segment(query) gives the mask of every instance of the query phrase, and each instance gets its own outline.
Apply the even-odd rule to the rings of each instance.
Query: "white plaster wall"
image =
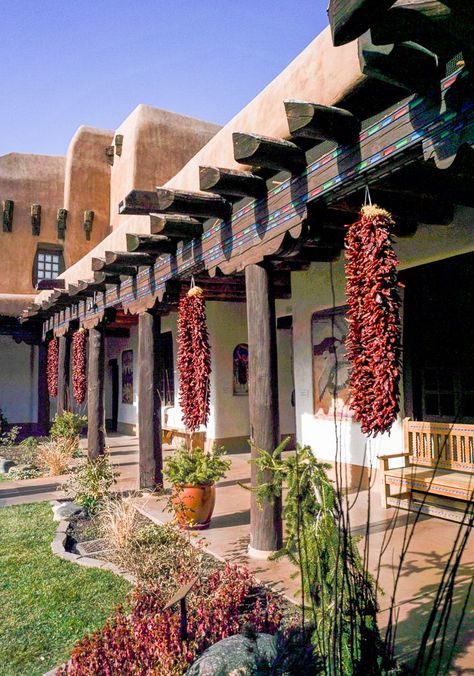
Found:
[[[130,326],[130,338],[116,338],[110,337],[106,338],[106,373],[105,396],[105,404],[106,418],[111,418],[111,413],[112,399],[110,371],[108,365],[109,359],[117,359],[119,370],[119,391],[118,414],[118,422],[121,423],[137,424],[138,420],[138,326]],[[122,403],[121,389],[122,379],[122,352],[129,349],[133,349],[133,404],[126,404]]]
[[[208,429],[209,438],[219,438],[245,436],[249,435],[249,423],[248,396],[233,396],[233,350],[239,343],[248,342],[246,312],[246,303],[236,303],[210,302],[206,304],[212,357],[211,392],[211,414]]]
[[[30,346],[23,343],[17,344],[10,336],[0,336],[0,407],[6,416],[9,423],[36,423],[37,417],[38,348],[34,346]]]
[[[332,280],[330,263],[313,264],[308,271],[292,273],[292,284],[294,361],[296,396],[297,440],[301,443],[310,445],[319,458],[331,460],[338,459],[343,462],[361,465],[375,464],[378,453],[395,453],[403,449],[402,423],[403,411],[390,433],[369,440],[361,433],[359,425],[350,421],[338,421],[336,436],[334,419],[317,419],[313,413],[311,316],[314,312],[335,306],[345,305],[345,289],[344,263],[342,258],[332,266]],[[400,269],[408,268],[468,252],[474,251],[473,227],[474,223],[474,209],[461,208],[456,211],[454,222],[449,226],[420,226],[415,237],[398,240],[395,245],[400,261]]]

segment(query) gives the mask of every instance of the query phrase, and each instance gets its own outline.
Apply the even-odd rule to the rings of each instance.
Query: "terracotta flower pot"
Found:
[[[203,530],[208,528],[214,510],[216,493],[214,484],[209,484],[200,486],[186,485],[173,485],[171,500],[178,523],[183,527],[194,530]]]

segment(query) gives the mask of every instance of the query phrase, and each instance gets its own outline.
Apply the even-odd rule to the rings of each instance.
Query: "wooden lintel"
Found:
[[[201,166],[199,170],[200,185],[200,189],[204,191],[210,191],[225,197],[231,201],[235,201],[247,196],[257,198],[264,196],[267,192],[266,182],[260,177],[246,171],[240,171],[211,166]]]
[[[153,266],[156,257],[146,253],[132,252],[119,252],[105,251],[105,260],[107,268],[113,265],[138,266]]]
[[[150,216],[150,231],[152,235],[161,236],[164,243],[169,238],[186,241],[202,235],[203,231],[203,226],[200,220],[190,216],[175,214],[164,214],[152,213]],[[158,242],[157,238],[155,241]]]
[[[346,44],[357,38],[370,28],[374,20],[395,3],[396,0],[330,0],[328,10],[329,19],[334,45],[339,46]]]
[[[167,253],[172,254],[176,252],[177,240],[172,240],[166,236],[158,235],[144,235],[127,233],[126,238],[128,252],[141,252],[145,254],[153,254],[155,257]]]
[[[422,95],[439,96],[440,85],[438,59],[434,53],[417,44],[408,42],[397,44],[375,45],[371,37],[371,31],[367,31],[359,40],[359,59],[361,70],[365,75],[379,79],[394,85]]]
[[[119,204],[119,214],[143,215],[147,215],[153,212],[159,211],[157,193],[154,191],[132,190]]]
[[[158,208],[154,211],[182,214],[194,217],[227,219],[231,214],[232,208],[230,203],[219,195],[194,192],[189,192],[158,187],[157,192]]]
[[[351,112],[340,108],[292,100],[284,101],[289,130],[292,136],[312,139],[316,141],[334,141],[338,143],[349,143],[357,140],[361,127],[360,122]]]
[[[298,146],[291,142],[280,139],[271,138],[255,134],[235,132],[232,134],[233,142],[234,157],[237,162],[247,165],[278,171],[285,170],[297,173],[303,170],[306,165],[305,153]]]

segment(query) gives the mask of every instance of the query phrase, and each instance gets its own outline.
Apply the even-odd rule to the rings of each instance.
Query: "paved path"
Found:
[[[48,476],[39,478],[17,481],[0,481],[0,507],[56,499],[65,497],[60,487],[66,480],[67,476]],[[117,484],[118,490],[133,490],[137,488],[138,465],[138,437],[126,437],[116,434],[110,434],[107,438],[107,443],[110,449],[112,462],[120,473]],[[81,440],[81,447],[86,448],[85,440]]]

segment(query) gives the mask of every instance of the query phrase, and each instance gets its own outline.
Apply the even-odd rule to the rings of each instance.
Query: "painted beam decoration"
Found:
[[[309,208],[321,204],[330,206],[405,165],[409,161],[431,161],[434,168],[436,158],[446,164],[453,163],[460,146],[474,145],[474,103],[466,96],[459,105],[453,95],[462,86],[468,75],[466,69],[461,69],[441,82],[442,102],[416,95],[410,96],[368,124],[364,124],[356,142],[324,151],[299,174],[285,180],[270,190],[264,198],[253,200],[233,213],[227,220],[207,223],[202,236],[178,243],[175,255],[164,255],[157,259],[153,267],[139,272],[134,280],[126,279],[119,285],[107,288],[104,294],[98,294],[93,306],[81,303],[73,309],[66,308],[57,312],[44,324],[44,331],[57,330],[75,318],[89,326],[100,321],[106,309],[120,303],[132,312],[152,307],[157,300],[166,304],[166,295],[169,282],[178,275],[185,278],[207,271],[211,277],[220,272],[226,275],[243,270],[246,265],[259,262],[278,252],[285,238],[299,239]],[[142,213],[156,213],[156,202],[145,207],[141,198]]]

